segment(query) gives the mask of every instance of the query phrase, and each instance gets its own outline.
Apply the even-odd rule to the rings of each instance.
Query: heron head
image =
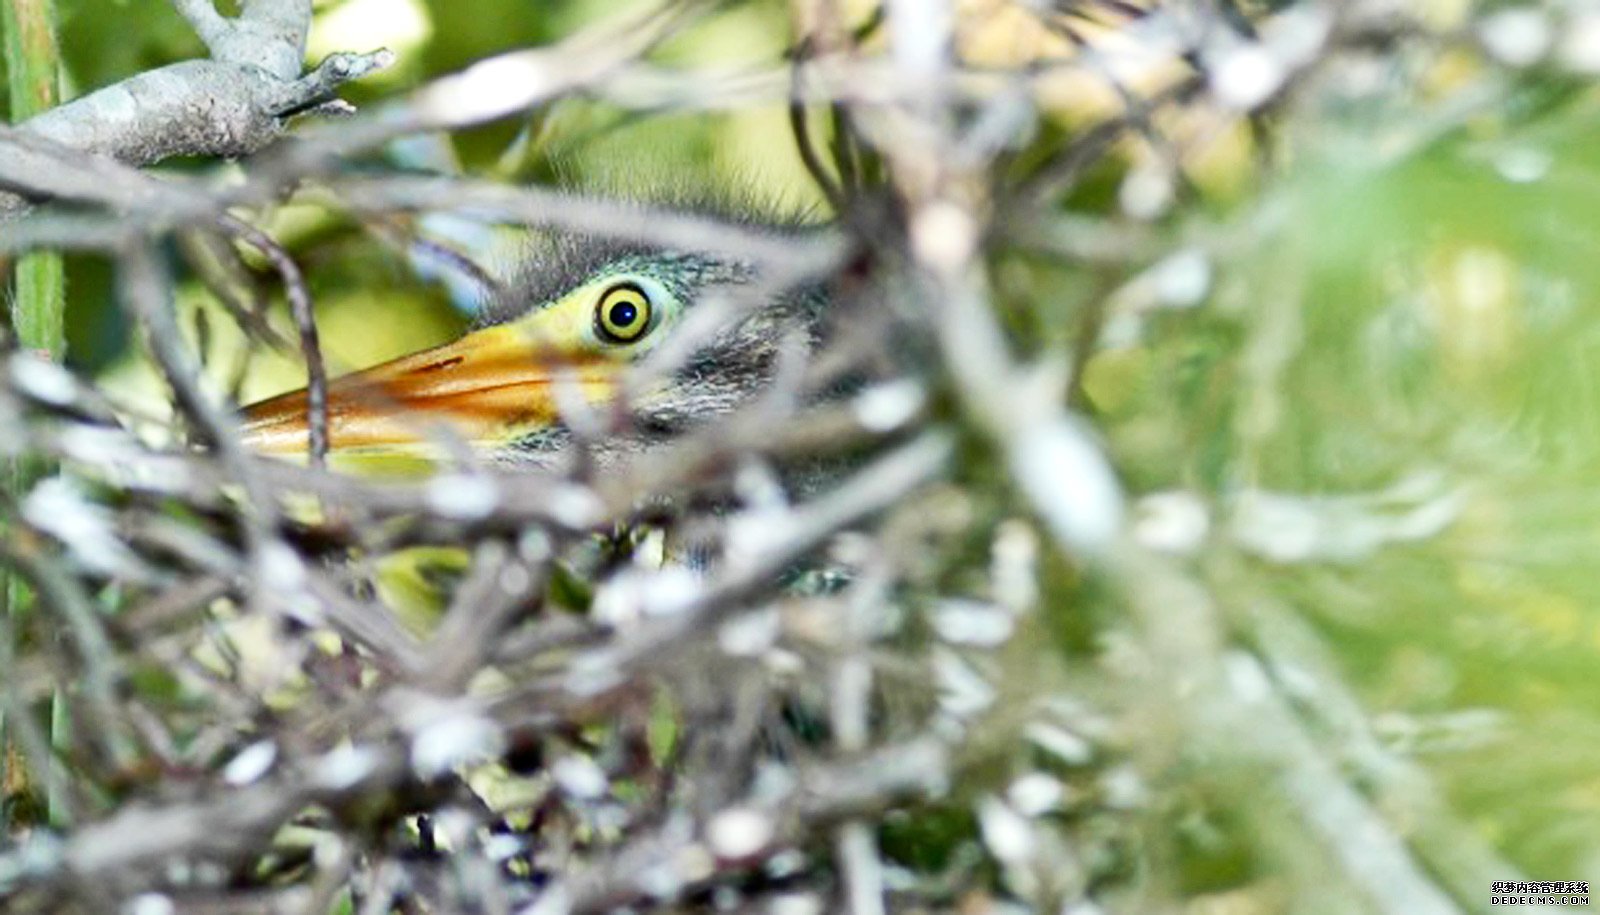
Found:
[[[614,448],[641,448],[735,409],[769,385],[782,347],[812,341],[821,294],[817,289],[790,289],[751,303],[749,294],[761,288],[760,271],[736,257],[554,232],[533,241],[503,295],[486,307],[472,331],[452,343],[402,357],[338,379],[329,386],[327,411],[330,452],[341,457],[435,455],[452,437],[497,463],[542,463],[571,440],[577,414],[606,419]],[[302,389],[245,407],[244,442],[261,453],[304,456],[309,442],[307,392]],[[682,338],[697,311],[703,318],[716,311],[718,320],[699,322],[692,342]],[[676,340],[680,351],[662,352]]]

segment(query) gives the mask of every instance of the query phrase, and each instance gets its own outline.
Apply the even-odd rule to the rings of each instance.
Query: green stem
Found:
[[[60,59],[56,40],[54,0],[4,0],[0,9],[10,93],[9,98],[12,121],[17,122],[54,107],[59,102]],[[17,265],[12,315],[13,326],[21,346],[50,354],[52,359],[61,359],[65,350],[64,323],[64,276],[60,254],[40,253],[22,258]]]
[[[3,33],[12,122],[19,122],[55,106],[59,100],[60,67],[54,0],[0,0],[0,29]],[[17,344],[60,361],[65,352],[64,315],[64,268],[61,256],[50,251],[26,255],[15,266],[11,321]],[[0,590],[13,634],[23,631],[32,597],[16,575],[0,576]],[[5,483],[21,498],[42,469],[24,460],[16,461],[5,475]],[[0,784],[12,789],[28,784],[25,774],[5,771],[20,755],[11,753],[9,736],[0,731]],[[68,738],[66,698],[58,694],[51,703],[52,740],[62,751]],[[4,805],[0,803],[0,836],[9,831]],[[52,796],[50,804],[52,819],[60,817],[60,799]],[[61,773],[42,773],[50,786],[58,786]],[[8,645],[5,654],[14,655],[15,645]]]
[[[16,122],[54,107],[59,103],[59,53],[56,37],[54,0],[6,0],[4,7],[5,52],[7,56],[12,120]]]

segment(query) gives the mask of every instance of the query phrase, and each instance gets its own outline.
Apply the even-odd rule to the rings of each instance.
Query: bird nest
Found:
[[[1201,896],[1272,911],[1328,875],[1397,911],[1433,911],[1481,888],[1440,863],[1484,852],[1441,804],[1412,812],[1413,834],[1372,798],[1429,778],[1379,745],[1343,676],[1250,565],[1358,557],[1437,534],[1460,507],[1449,485],[1421,483],[1362,502],[1310,502],[1253,489],[1230,501],[1289,410],[1278,397],[1302,326],[1283,308],[1293,282],[1268,276],[1251,300],[1217,281],[1234,258],[1273,237],[1274,202],[1240,204],[1246,216],[1209,221],[1209,201],[1246,199],[1238,163],[1272,164],[1274,124],[1316,125],[1381,53],[1415,68],[1481,44],[1475,34],[1373,3],[1217,4],[795,4],[783,55],[737,71],[675,64],[661,49],[702,27],[716,7],[692,2],[616,14],[542,47],[506,52],[339,117],[336,87],[392,62],[391,54],[338,55],[309,73],[272,55],[280,14],[303,32],[310,5],[260,0],[228,20],[203,3],[177,2],[212,54],[165,71],[124,122],[103,93],[0,132],[0,185],[11,192],[0,237],[19,287],[0,410],[12,472],[0,507],[10,612],[0,617],[5,749],[0,896],[7,911],[189,912],[1158,911]],[[789,118],[784,144],[812,181],[790,213],[685,181],[617,196],[598,181],[561,181],[546,119],[570,101],[642,114],[767,106]],[[317,298],[357,247],[448,316],[452,298],[477,310],[469,340],[507,342],[468,401],[446,364],[490,359],[486,343],[341,381]],[[125,374],[69,371],[49,330],[62,251],[89,252],[112,267],[115,307],[143,353]],[[519,123],[517,182],[402,159],[403,140]],[[303,364],[305,390],[240,411],[261,359]],[[1118,361],[1174,322],[1227,343],[1215,366],[1179,345]],[[1211,385],[1225,374],[1242,394],[1130,401],[1141,391]],[[160,173],[140,168],[177,153],[248,159]],[[1330,763],[1329,732],[1365,748],[1353,775]],[[1276,841],[1321,864],[1270,877]],[[396,306],[342,332],[352,337],[410,317]],[[1195,886],[1173,862],[1197,860],[1214,876]],[[218,102],[196,126],[193,92]]]

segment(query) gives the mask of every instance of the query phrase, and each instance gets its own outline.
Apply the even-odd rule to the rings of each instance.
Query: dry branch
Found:
[[[119,298],[169,395],[171,415],[142,415],[93,382],[19,353],[0,359],[0,420],[11,452],[58,461],[64,470],[0,514],[4,560],[39,591],[39,613],[4,624],[5,710],[32,769],[50,771],[51,744],[29,709],[60,692],[82,727],[68,748],[76,828],[19,827],[0,835],[0,903],[10,911],[312,911],[471,910],[543,913],[717,908],[758,911],[1134,911],[1153,898],[1177,908],[1183,892],[1127,876],[1172,851],[1139,831],[1168,811],[1148,797],[1180,746],[1202,749],[1230,773],[1267,771],[1261,790],[1294,809],[1281,833],[1375,911],[1451,912],[1472,891],[1461,862],[1504,865],[1475,838],[1441,838],[1457,824],[1421,767],[1400,765],[1375,744],[1359,703],[1306,634],[1265,611],[1246,626],[1219,607],[1212,569],[1156,556],[1172,543],[1141,535],[1117,457],[1082,404],[1085,367],[1113,335],[1167,307],[1160,270],[1199,261],[1201,301],[1214,259],[1259,242],[1265,221],[1170,231],[1160,220],[1183,192],[1186,146],[1290,104],[1340,55],[1419,33],[1352,4],[1309,3],[1247,21],[1228,2],[1148,15],[1125,2],[1033,5],[1039,34],[1072,37],[1089,15],[1121,21],[1172,77],[1136,93],[1122,64],[1089,45],[1005,68],[964,59],[959,4],[893,1],[854,31],[833,2],[796,2],[796,53],[742,73],[667,70],[651,53],[713,7],[682,2],[611,17],[555,44],[491,57],[351,119],[272,145],[295,114],[334,110],[337,87],[389,62],[387,54],[337,55],[304,73],[308,0],[246,0],[230,20],[206,0],[175,2],[212,57],[162,67],[0,132],[0,186],[29,203],[8,215],[0,251],[92,250],[115,263]],[[329,467],[329,381],[310,297],[315,261],[255,225],[257,211],[288,200],[324,208],[406,250],[418,218],[436,215],[721,256],[755,278],[696,302],[683,331],[637,364],[613,409],[561,405],[572,446],[538,465],[497,463],[445,431],[437,473],[417,479],[366,479]],[[513,118],[578,94],[624,106],[699,111],[760,103],[788,105],[804,159],[840,218],[796,233],[637,201],[464,177],[352,171],[350,161],[401,137]],[[310,460],[302,467],[248,453],[231,404],[187,337],[177,295],[189,257],[252,345],[282,346],[237,251],[259,254],[282,287],[307,371]],[[817,288],[843,317],[816,341],[775,341],[771,385],[727,413],[650,448],[606,450],[656,384],[696,366],[698,347],[788,293]],[[1034,341],[1010,319],[999,261],[1017,251],[1048,256],[1100,281],[1071,334]],[[441,597],[439,616],[419,626],[386,591],[386,561],[409,552],[450,551],[454,564],[415,572]],[[1122,110],[1085,124],[1060,116],[1056,78],[1109,79]],[[1127,166],[1121,209],[1079,217],[1069,203],[1089,172],[1145,155],[1149,171]],[[138,169],[173,154],[253,157],[235,182]],[[1219,506],[1194,496],[1200,531],[1183,550],[1249,552],[1243,540],[1205,526]],[[1389,778],[1419,790],[1417,834],[1382,805]],[[910,823],[948,846],[922,857],[895,841]],[[1284,363],[1262,358],[1248,382],[1274,397]],[[1062,649],[1052,628],[1091,630],[1092,652]],[[1286,666],[1321,685],[1311,700],[1291,690]],[[1241,58],[1271,79],[1229,81]],[[1352,742],[1343,760],[1319,727]]]

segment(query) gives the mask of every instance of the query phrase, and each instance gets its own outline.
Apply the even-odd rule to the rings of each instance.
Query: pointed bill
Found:
[[[453,343],[405,356],[341,378],[328,385],[329,450],[334,453],[425,454],[438,451],[433,445],[443,431],[479,448],[495,448],[527,433],[551,426],[559,419],[558,398],[575,391],[590,403],[604,403],[614,395],[620,366],[590,354],[572,355],[546,343],[529,341],[527,334],[513,326],[497,326],[472,333]],[[244,408],[243,438],[245,445],[261,453],[286,456],[307,454],[309,447],[307,391],[302,388]]]

